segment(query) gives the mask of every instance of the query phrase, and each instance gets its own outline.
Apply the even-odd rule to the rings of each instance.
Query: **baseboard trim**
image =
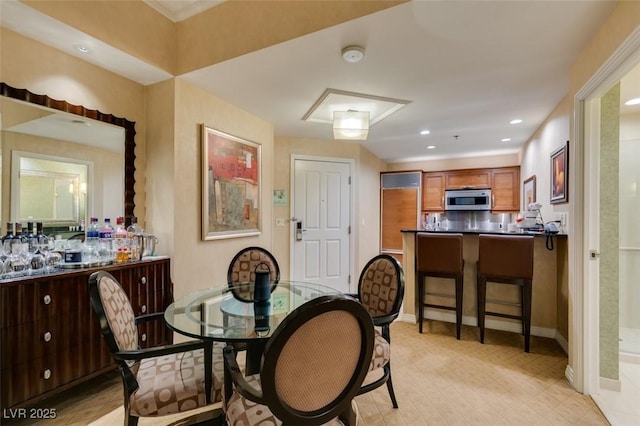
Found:
[[[619,354],[619,361],[622,362],[634,364],[640,364],[640,354],[621,352]]]
[[[620,380],[610,379],[611,378],[600,377],[600,388],[603,389],[619,392],[621,391],[621,384]]]
[[[556,333],[554,337],[556,341],[561,347],[565,353],[566,354],[568,355],[568,350],[569,350],[568,346],[568,342],[560,333],[556,331]]]
[[[566,368],[565,369],[565,376],[569,382],[571,386],[575,389],[574,378],[573,370],[571,365],[568,364]]]

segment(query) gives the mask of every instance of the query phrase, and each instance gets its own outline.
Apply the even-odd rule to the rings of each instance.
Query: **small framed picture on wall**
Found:
[[[568,148],[569,142],[567,141],[564,145],[551,153],[551,178],[550,203],[552,204],[568,202]]]

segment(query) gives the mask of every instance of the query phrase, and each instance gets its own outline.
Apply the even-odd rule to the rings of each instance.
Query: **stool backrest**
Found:
[[[463,267],[463,234],[418,233],[416,239],[416,259],[417,271],[422,272],[427,272],[448,273],[455,274],[462,273]]]
[[[479,250],[478,273],[482,275],[510,278],[532,279],[533,271],[534,236],[527,235],[493,235],[481,234],[479,237]]]

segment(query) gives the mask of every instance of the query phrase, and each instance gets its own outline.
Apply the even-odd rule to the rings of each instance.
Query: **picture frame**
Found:
[[[260,235],[261,231],[261,187],[262,153],[260,144],[202,125],[201,173],[202,213],[202,241]]]
[[[536,202],[536,177],[534,174],[523,182],[523,192],[522,190],[523,198],[523,206],[522,210],[524,211],[528,210],[528,206],[532,203]]]
[[[551,184],[550,193],[550,204],[564,203],[568,202],[568,152],[569,140],[564,145],[552,152],[550,156],[551,164],[551,176],[550,180]]]

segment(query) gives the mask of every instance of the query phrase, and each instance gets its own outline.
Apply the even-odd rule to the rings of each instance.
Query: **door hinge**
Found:
[[[350,186],[351,182],[351,176],[349,176],[348,179],[348,183]]]
[[[351,275],[349,275],[348,278],[348,284],[351,284]]]
[[[348,229],[348,233],[350,236],[351,232],[351,227],[349,224]]]
[[[596,250],[590,250],[589,253],[589,259],[591,260],[595,260],[599,258],[600,257],[600,253]]]

